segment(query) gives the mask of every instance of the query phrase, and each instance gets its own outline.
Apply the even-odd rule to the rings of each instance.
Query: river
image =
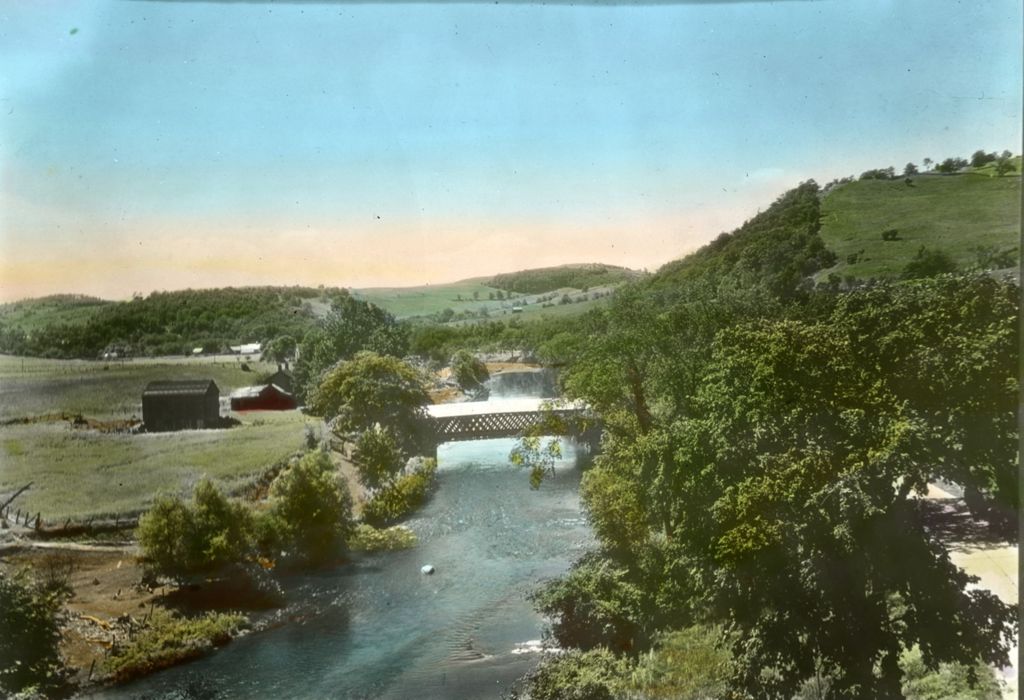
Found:
[[[92,696],[96,698],[179,698],[180,689],[201,678],[204,690],[219,698],[459,698],[500,698],[514,681],[538,661],[537,643],[545,626],[526,598],[540,580],[559,575],[594,540],[581,510],[578,494],[580,473],[574,444],[563,444],[563,458],[556,466],[556,473],[535,492],[529,488],[527,473],[508,464],[514,439],[449,443],[439,447],[437,487],[429,503],[404,524],[416,532],[420,543],[412,550],[363,556],[347,566],[283,581],[290,606],[285,616],[297,618],[277,628],[243,637],[210,656]],[[546,372],[500,374],[489,382],[491,399],[550,395],[554,385]],[[421,575],[420,566],[430,563],[437,569],[434,575]]]

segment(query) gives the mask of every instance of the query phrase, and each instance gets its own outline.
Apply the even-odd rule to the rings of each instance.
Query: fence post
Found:
[[[36,519],[35,530],[39,530],[41,526],[41,513],[37,512]]]

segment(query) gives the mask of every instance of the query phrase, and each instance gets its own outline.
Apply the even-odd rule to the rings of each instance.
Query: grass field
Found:
[[[523,318],[536,318],[547,315],[560,316],[580,313],[594,306],[599,300],[591,300],[568,305],[558,305],[557,302],[564,292],[575,298],[581,294],[580,290],[566,288],[540,295],[518,295],[511,300],[489,300],[488,294],[495,294],[500,290],[485,286],[473,280],[443,285],[400,288],[385,288],[353,290],[356,297],[379,306],[400,319],[434,314],[450,308],[457,313],[466,311],[481,315],[468,322],[474,322],[482,319],[482,310],[486,310],[489,318],[512,318],[512,306],[521,305]],[[555,293],[555,306],[544,308],[537,300],[539,296],[548,296]],[[589,291],[594,293],[610,291],[617,285],[603,287],[594,287]],[[473,298],[474,291],[479,298]]]
[[[231,429],[131,435],[72,428],[67,420],[49,420],[0,426],[0,494],[5,494],[33,480],[33,487],[17,499],[16,507],[42,513],[44,520],[128,512],[145,507],[157,492],[185,490],[203,474],[226,481],[229,487],[267,468],[302,447],[306,424],[320,426],[320,421],[294,411],[236,414],[242,424]],[[261,373],[273,370],[273,365],[250,363],[251,371],[243,371],[236,360],[215,363],[208,360],[132,361],[121,364],[90,361],[64,361],[0,356],[0,421],[62,413],[74,413],[101,420],[141,417],[141,391],[150,380],[191,377],[214,378],[225,397],[232,389],[253,384]]]
[[[962,268],[976,264],[978,246],[990,246],[1002,251],[1018,248],[1020,232],[1020,158],[1016,158],[1017,172],[1004,177],[993,177],[992,166],[956,175],[925,174],[913,177],[911,186],[900,179],[889,181],[873,180],[857,181],[841,186],[826,196],[822,203],[822,236],[827,246],[837,254],[840,262],[834,267],[820,272],[817,277],[824,280],[832,272],[861,278],[898,276],[922,246],[947,252]],[[881,231],[895,228],[899,232],[897,241],[882,241]]]
[[[252,385],[262,373],[273,372],[273,364],[249,362],[250,371],[243,371],[239,360],[224,358],[223,363],[206,360],[137,360],[117,362],[24,358],[0,355],[0,422],[21,418],[61,412],[78,413],[90,418],[103,419],[141,417],[141,394],[147,383],[154,380],[190,378],[211,378],[216,382],[223,397],[238,387]]]
[[[296,411],[249,413],[241,416],[242,424],[229,429],[129,435],[75,429],[63,421],[0,427],[0,494],[8,494],[30,481],[35,483],[14,504],[24,510],[41,513],[44,521],[132,512],[147,507],[158,492],[187,492],[203,474],[221,481],[231,490],[302,447],[306,423],[319,427],[320,422]]]

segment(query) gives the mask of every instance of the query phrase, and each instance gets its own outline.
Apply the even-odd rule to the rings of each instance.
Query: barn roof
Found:
[[[233,392],[230,396],[232,398],[252,398],[260,396],[269,391],[275,391],[280,394],[290,396],[292,395],[277,384],[269,384],[267,385],[262,385],[246,387],[241,388]]]
[[[163,380],[153,381],[148,384],[143,392],[143,396],[201,396],[207,394],[211,386],[220,393],[218,388],[212,379],[189,379],[187,380]]]

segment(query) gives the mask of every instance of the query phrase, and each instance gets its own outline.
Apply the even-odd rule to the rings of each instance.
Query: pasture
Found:
[[[15,507],[42,514],[44,521],[132,512],[145,508],[159,491],[185,492],[204,474],[221,481],[232,490],[303,447],[306,424],[320,432],[322,422],[295,411],[230,414],[241,422],[231,429],[197,430],[149,434],[108,433],[73,427],[68,420],[57,418],[57,414],[79,414],[92,419],[108,420],[141,417],[141,390],[150,380],[208,376],[216,381],[224,398],[233,389],[251,384],[274,366],[250,363],[251,371],[242,371],[240,362],[193,361],[189,362],[131,361],[120,363],[49,360],[0,356],[0,495],[9,493],[32,480],[34,486],[17,499]]]
[[[1021,182],[1018,157],[1017,172],[1003,177],[992,177],[991,166],[954,175],[925,174],[912,177],[909,186],[903,179],[858,181],[840,186],[823,198],[821,235],[827,247],[837,254],[839,261],[836,266],[818,273],[817,278],[824,279],[832,272],[861,278],[898,276],[923,246],[931,250],[941,250],[951,256],[959,268],[969,268],[977,263],[977,248],[982,245],[1001,251],[1016,251],[1019,243]],[[880,234],[889,228],[898,230],[897,240],[884,241]]]

